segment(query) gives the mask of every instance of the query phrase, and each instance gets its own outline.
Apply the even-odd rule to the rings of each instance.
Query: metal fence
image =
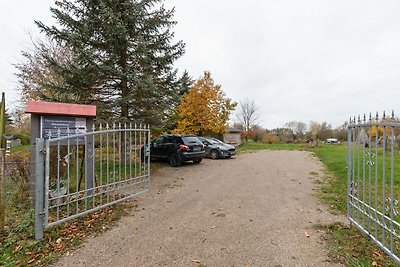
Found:
[[[35,183],[36,239],[42,238],[44,229],[91,212],[128,199],[148,191],[150,187],[150,167],[149,152],[150,130],[148,126],[122,125],[101,126],[97,129],[83,134],[69,135],[69,129],[49,133],[49,139],[36,139],[35,159],[36,179]]]
[[[347,157],[348,179],[348,217],[353,224],[366,234],[380,247],[398,263],[400,263],[400,218],[399,214],[400,186],[400,123],[392,111],[391,116],[387,116],[384,112],[382,117],[372,115],[355,118],[351,118],[348,127],[348,153]]]

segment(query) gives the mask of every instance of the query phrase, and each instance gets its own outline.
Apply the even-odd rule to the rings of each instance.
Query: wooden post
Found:
[[[5,222],[5,213],[6,215],[5,206],[5,141],[3,136],[5,132],[5,120],[6,122],[5,113],[5,94],[3,91],[2,96],[1,106],[0,113],[0,232],[4,232]]]
[[[0,148],[0,232],[3,232],[5,227],[5,213],[6,215],[5,206],[5,158],[5,150],[4,148]]]

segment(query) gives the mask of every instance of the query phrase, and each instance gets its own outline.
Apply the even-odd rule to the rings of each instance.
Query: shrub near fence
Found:
[[[31,203],[31,199],[29,195],[29,178],[30,174],[29,165],[30,167],[29,157],[30,153],[29,150],[24,150],[13,153],[9,156],[6,157],[5,168],[5,197],[6,209],[8,216],[8,221],[10,224],[10,220],[14,220],[12,214],[16,213],[19,210],[26,210],[30,208]]]

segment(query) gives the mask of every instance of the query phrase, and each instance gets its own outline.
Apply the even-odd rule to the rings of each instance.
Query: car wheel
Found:
[[[181,160],[178,154],[174,153],[169,156],[169,162],[172,167],[179,167],[181,164]]]
[[[203,161],[201,160],[203,159],[196,159],[192,161],[196,164],[197,164]]]
[[[219,155],[218,151],[217,150],[214,150],[210,151],[210,158],[213,159],[217,159]]]

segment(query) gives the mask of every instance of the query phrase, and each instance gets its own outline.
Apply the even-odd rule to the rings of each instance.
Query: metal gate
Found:
[[[380,247],[398,263],[400,263],[400,218],[399,214],[400,186],[400,123],[393,113],[388,118],[384,112],[382,118],[377,114],[373,117],[366,118],[366,116],[350,119],[348,130],[348,152],[347,157],[348,179],[348,218],[353,224],[366,234]]]
[[[35,227],[37,240],[42,238],[44,229],[91,212],[128,199],[150,190],[150,159],[149,155],[150,131],[149,126],[137,125],[114,125],[112,127],[100,125],[98,129],[87,133],[70,135],[68,129],[60,130],[50,133],[50,138],[46,140],[42,139],[36,139],[35,184],[35,200],[36,218]]]

